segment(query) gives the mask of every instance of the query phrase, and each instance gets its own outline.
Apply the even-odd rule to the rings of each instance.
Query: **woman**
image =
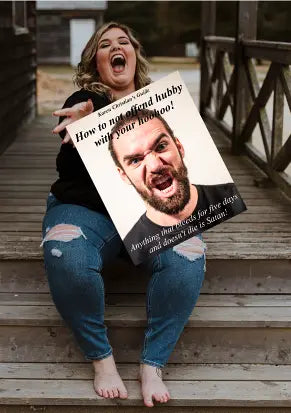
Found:
[[[95,372],[94,387],[98,395],[107,398],[127,398],[127,391],[117,371],[104,323],[104,288],[101,273],[104,265],[119,254],[122,242],[76,150],[71,143],[69,135],[65,133],[65,127],[70,123],[150,83],[147,63],[141,54],[141,47],[128,27],[115,23],[109,23],[104,25],[93,35],[84,49],[75,79],[77,84],[81,89],[68,98],[62,110],[57,111],[53,114],[60,117],[60,123],[52,132],[61,134],[63,141],[57,160],[57,167],[60,177],[52,186],[43,225],[43,241],[45,264],[50,288],[54,302],[61,315],[72,330],[87,360],[92,360]],[[153,407],[153,400],[165,403],[171,398],[169,392],[162,380],[161,371],[168,359],[196,303],[204,277],[204,246],[199,235],[201,246],[201,252],[198,258],[192,261],[170,249],[149,260],[148,265],[152,273],[147,292],[147,304],[148,326],[146,330],[143,349],[140,360],[140,373],[141,389],[145,405],[149,407]]]

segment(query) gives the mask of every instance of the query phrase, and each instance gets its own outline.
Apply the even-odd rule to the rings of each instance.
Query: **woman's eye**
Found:
[[[100,48],[104,48],[109,46],[109,44],[107,43],[102,43],[100,47]]]
[[[128,44],[129,44],[129,41],[120,41],[120,44],[125,44],[123,45]]]

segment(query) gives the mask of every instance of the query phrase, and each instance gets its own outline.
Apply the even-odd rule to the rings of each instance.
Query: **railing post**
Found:
[[[205,44],[204,37],[208,35],[215,35],[216,15],[216,1],[202,1],[201,4],[201,31],[200,54],[200,113],[202,117],[205,111],[206,103],[206,97],[205,93],[206,89],[209,79],[208,80],[209,75],[207,67],[206,54],[206,49]]]
[[[234,98],[233,136],[232,139],[232,151],[235,155],[241,153],[242,149],[239,139],[247,113],[250,99],[248,90],[247,81],[244,68],[244,60],[242,40],[247,39],[255,40],[257,31],[257,1],[238,1],[237,4],[236,40],[235,51]]]

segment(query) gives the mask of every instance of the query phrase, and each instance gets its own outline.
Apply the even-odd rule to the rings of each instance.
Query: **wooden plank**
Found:
[[[271,157],[272,163],[282,146],[283,138],[283,129],[284,107],[284,97],[282,85],[279,76],[274,81],[274,98],[273,109],[272,130],[272,134]],[[291,154],[290,159],[291,161]]]
[[[225,54],[223,60],[223,72],[226,89],[225,95],[223,97],[219,111],[218,115],[218,119],[222,120],[226,112],[228,105],[230,108],[233,116],[234,106],[233,98],[234,76],[234,70],[232,71],[229,60],[228,56]]]
[[[261,155],[256,148],[249,142],[245,144],[245,150],[253,161],[262,168],[274,183],[291,199],[291,179],[289,175],[283,172],[278,172],[273,169],[266,163],[264,159],[261,158]]]
[[[195,307],[278,307],[291,307],[291,295],[286,294],[276,295],[269,295],[221,294],[208,294],[202,293],[199,297]],[[6,306],[27,306],[43,306],[54,305],[50,294],[44,293],[21,293],[12,292],[8,293],[0,293],[0,302]],[[144,293],[136,294],[117,294],[109,293],[105,295],[106,306],[145,307],[146,301],[146,296]]]
[[[73,406],[66,406],[62,405],[58,406],[49,406],[45,405],[45,413],[115,413],[117,407],[113,406],[81,406],[77,405]],[[172,407],[169,407],[169,412],[172,410],[181,413],[213,413],[213,407],[187,406],[179,406],[178,410],[176,406]],[[220,413],[254,413],[254,407],[235,407],[215,407],[216,411]],[[15,405],[3,405],[1,413],[31,413],[31,406]],[[289,413],[289,409],[285,407],[267,407],[267,411],[265,407],[255,407],[255,413]],[[144,406],[122,406],[122,413],[132,413],[134,408],[134,413],[144,413]],[[160,407],[156,404],[155,408],[155,412],[159,413],[163,413],[164,407]],[[34,406],[32,407],[35,409],[38,407]]]
[[[276,222],[277,223],[290,222],[291,214],[285,213],[284,212],[278,213],[270,213],[268,216],[267,213],[263,214],[252,214],[245,212],[243,213],[231,218],[232,222],[239,223],[272,223]],[[41,222],[43,218],[44,213],[14,213],[14,210],[9,213],[0,213],[0,222],[15,222],[13,223],[22,222]],[[216,215],[213,216],[213,220]]]
[[[273,225],[266,223],[256,223],[256,225],[252,225],[249,223],[242,223],[232,222],[230,219],[229,221],[222,223],[215,227],[208,230],[207,229],[207,233],[218,232],[223,233],[228,232],[239,233],[243,232],[254,233],[259,233],[272,234],[274,231]],[[18,232],[28,231],[31,232],[37,232],[41,233],[41,222],[18,222],[16,227],[15,223],[9,222],[2,222],[1,225],[1,231]],[[282,223],[276,223],[276,233],[286,233],[287,229],[286,224]]]
[[[11,169],[13,168],[8,169],[6,168],[1,170],[1,178],[5,177],[7,179],[14,178],[22,178],[27,177],[32,178],[36,176],[37,174],[37,178],[41,177],[41,179],[48,178],[53,178],[57,175],[56,171],[49,169],[50,170],[44,169],[42,169],[35,166],[32,169],[30,164],[30,169],[26,168],[19,168]]]
[[[256,247],[254,243],[250,245],[237,242],[224,243],[217,247],[215,243],[208,242],[207,259],[210,260],[221,259],[222,256],[225,260],[246,259],[272,260],[287,259],[290,257],[290,251],[291,249],[290,242],[288,239],[288,243],[280,242],[267,244],[264,249],[263,245],[261,248]],[[3,247],[0,251],[0,259],[5,260],[23,260],[27,259],[32,260],[43,260],[43,252],[40,246],[40,240],[37,241],[29,242],[24,241],[25,245],[21,248],[10,243],[7,248]],[[228,251],[223,248],[229,248]]]
[[[208,71],[206,56],[206,43],[204,37],[208,35],[212,35],[215,33],[216,15],[216,3],[208,1],[203,3],[202,2],[201,13],[201,20],[202,18],[201,27],[201,60],[200,83],[200,113],[203,114],[206,106],[206,99],[207,93],[206,91],[210,82],[210,77]]]
[[[18,207],[17,211],[22,210],[22,208],[27,208],[32,207],[32,211],[34,207],[42,208],[46,206],[46,198],[35,199],[31,199],[28,197],[20,199],[22,198],[17,199],[13,198],[2,198],[0,202],[0,208],[3,213],[4,211],[8,212],[7,208],[10,207],[10,210],[12,209],[11,207]]]
[[[281,71],[280,75],[283,88],[287,101],[289,108],[290,112],[291,110],[291,70],[288,66],[286,67],[282,66],[284,67],[281,67]]]
[[[0,192],[5,192],[5,194],[13,192],[39,192],[45,192],[47,193],[50,187],[50,185],[12,185],[13,184],[9,185],[10,184],[5,185],[1,184],[3,185],[0,185]]]
[[[268,207],[270,212],[288,212],[290,209],[290,204],[287,200],[283,198],[273,199],[268,197],[258,198],[250,198],[244,197],[244,199],[248,209],[247,213],[257,213],[261,211],[266,212]],[[25,208],[31,205],[33,207],[40,207],[45,205],[47,196],[36,198],[25,197],[23,194],[23,198],[1,198],[0,204],[0,208],[2,212],[8,212],[6,208],[9,206],[17,206],[20,210],[23,206]],[[47,193],[44,194],[47,195]]]
[[[285,242],[281,242],[266,244],[260,247],[256,247],[255,244],[243,243],[238,242],[236,243],[232,242],[226,243],[224,242],[217,246],[217,242],[212,243],[208,241],[207,259],[211,260],[216,259],[220,259],[222,256],[225,260],[230,259],[230,260],[239,259],[257,259],[261,260],[266,259],[266,260],[285,259],[290,259],[291,247],[289,240]],[[39,260],[43,259],[43,252],[39,241],[17,242],[6,242],[6,246],[0,246],[0,259],[5,260],[11,260],[15,259],[22,260]]]
[[[201,293],[215,294],[291,294],[291,280],[290,278],[291,266],[290,260],[265,260],[241,259],[225,260],[222,255],[219,259],[215,260],[207,259],[207,270]],[[11,260],[9,261],[0,261],[0,291],[3,292],[23,293],[48,292],[48,287],[42,261],[23,261]],[[106,293],[145,293],[150,274],[141,269],[137,270],[130,262],[119,259],[111,265],[104,268],[103,276]],[[123,284],[120,283],[120,276],[122,275]]]
[[[183,332],[170,358],[168,363],[235,363],[275,364],[284,365],[291,364],[290,346],[291,334],[291,329],[269,328],[190,328],[186,327]],[[75,363],[84,361],[84,357],[77,346],[71,332],[65,327],[2,326],[1,330],[0,343],[2,351],[0,355],[0,362],[65,362]],[[109,340],[114,350],[115,361],[125,363],[134,363],[138,362],[144,339],[144,327],[137,327],[129,328],[117,327],[108,329]]]
[[[277,328],[291,328],[291,307],[205,307],[196,307],[188,319],[187,327],[215,328],[220,327],[234,327],[241,328],[245,327],[252,328],[262,327]],[[54,306],[12,306],[0,305],[0,325],[5,326],[13,325],[26,326],[62,326],[64,323]],[[144,327],[147,325],[145,308],[141,307],[119,307],[111,306],[106,308],[105,313],[105,322],[107,326],[114,327]]]
[[[46,192],[48,185],[31,185],[28,183],[24,185],[20,185],[8,183],[6,185],[2,183],[0,186],[0,191],[2,192],[4,191],[9,194],[11,192],[18,192],[22,193],[27,192]],[[261,195],[269,195],[272,199],[273,195],[280,195],[277,188],[273,188],[263,189],[256,186],[251,182],[248,185],[244,184],[238,185],[238,189],[241,194],[256,193],[260,196]]]
[[[221,381],[234,381],[238,380],[243,381],[249,380],[254,381],[268,380],[277,381],[287,381],[291,380],[291,371],[290,366],[284,366],[253,364],[192,364],[182,365],[173,363],[165,366],[163,370],[163,376],[166,381],[179,380],[198,380]],[[90,362],[78,363],[19,363],[0,363],[0,379],[34,379],[57,380],[92,380],[95,376]],[[117,363],[117,367],[120,375],[123,380],[133,380],[138,377],[139,367],[139,363]]]
[[[248,141],[255,127],[257,122],[259,122],[262,137],[266,156],[269,162],[270,158],[271,138],[271,131],[265,107],[273,88],[273,80],[279,75],[279,67],[273,64],[271,64],[261,88],[260,88],[256,73],[255,68],[251,60],[248,60],[245,65],[245,69],[253,101],[253,105],[239,137],[239,142],[243,143]]]
[[[245,56],[251,58],[262,59],[281,64],[287,65],[291,63],[291,56],[290,43],[264,41],[260,40],[261,41],[255,40],[243,40],[244,52]]]
[[[166,406],[182,406],[186,405],[213,406],[286,406],[291,406],[291,382],[278,382],[274,381],[271,385],[267,382],[261,381],[248,381],[170,381],[164,380],[167,386],[171,395],[171,399]],[[92,386],[91,380],[12,380],[1,380],[0,383],[2,390],[2,403],[7,404],[37,404],[56,405],[58,404],[106,406],[115,405],[144,405],[140,392],[140,386],[137,380],[126,380],[125,384],[128,390],[129,395],[128,399],[122,400],[112,400],[99,397],[95,392]]]
[[[46,201],[47,197],[48,197],[49,189],[47,189],[43,188],[43,190],[38,192],[36,191],[18,191],[20,192],[14,191],[10,191],[10,187],[7,191],[0,191],[0,199],[12,198],[16,200],[23,199],[23,198],[30,199],[42,199]]]
[[[273,162],[273,167],[276,171],[281,172],[282,172],[287,168],[290,163],[291,159],[291,134],[290,134],[287,140],[281,148],[277,154]]]
[[[4,199],[5,200],[1,200],[0,209],[0,213],[7,214],[28,214],[30,213],[41,214],[43,215],[46,209],[46,200],[32,200],[30,204],[30,199],[18,200],[12,200],[8,201]],[[247,202],[247,211],[243,212],[245,216],[256,214],[257,216],[265,214],[268,214],[276,216],[282,214],[290,215],[291,220],[291,206],[287,204],[283,205],[259,206],[249,205],[249,202]]]

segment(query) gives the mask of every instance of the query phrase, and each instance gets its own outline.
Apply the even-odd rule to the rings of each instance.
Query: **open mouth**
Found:
[[[126,61],[123,55],[119,54],[117,54],[112,57],[110,62],[113,70],[115,73],[119,73],[123,71],[125,67]]]
[[[168,194],[168,193],[172,192],[173,188],[173,178],[169,175],[165,175],[160,178],[154,181],[152,185],[153,188],[157,189],[164,194]]]

